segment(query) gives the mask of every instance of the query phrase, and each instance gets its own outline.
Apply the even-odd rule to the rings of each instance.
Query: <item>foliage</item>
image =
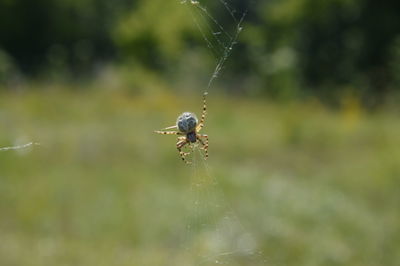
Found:
[[[224,74],[228,78],[223,82],[232,90],[254,95],[267,94],[282,98],[317,96],[334,100],[348,94],[364,99],[371,104],[397,92],[399,87],[398,82],[400,25],[398,18],[400,7],[399,1],[389,0],[382,3],[372,0],[298,0],[242,1],[228,0],[238,18],[241,12],[248,10],[242,35]],[[132,1],[124,0],[111,1],[99,0],[40,0],[35,2],[20,0],[0,0],[0,48],[3,60],[0,64],[0,72],[12,62],[14,72],[26,74],[39,72],[45,77],[56,73],[71,72],[72,76],[91,73],[97,67],[99,62],[115,64],[127,64],[133,71],[146,69],[153,75],[161,75],[163,80],[187,78],[188,61],[195,59],[201,65],[212,69],[209,58],[199,46],[207,47],[190,15],[197,9],[177,0]],[[205,1],[201,1],[226,29],[233,29],[236,23],[230,16],[220,1]],[[199,23],[208,38],[212,33],[204,20]],[[0,82],[4,81],[4,74],[0,74]],[[193,75],[203,74],[193,71]],[[4,58],[9,58],[5,64]]]
[[[103,60],[111,57],[115,53],[110,35],[114,19],[123,12],[123,8],[131,6],[127,0],[108,1],[102,0],[40,0],[36,1],[14,0],[0,0],[0,48],[13,57],[20,69],[27,73],[36,72],[45,66],[51,68],[56,67],[61,71],[69,66],[73,66],[75,71],[79,72],[79,67],[87,67],[89,62]]]
[[[281,87],[287,87],[287,79],[291,86],[297,87],[303,92],[315,95],[335,96],[343,90],[350,90],[360,96],[384,96],[389,90],[398,90],[398,86],[394,87],[393,82],[396,78],[393,69],[399,63],[394,63],[392,51],[397,45],[400,34],[400,26],[398,18],[400,7],[398,1],[386,1],[382,4],[372,0],[358,0],[354,1],[342,0],[317,1],[311,0],[284,0],[282,1],[269,1],[261,3],[258,13],[261,24],[253,23],[245,42],[251,46],[248,51],[257,50],[257,54],[263,55],[262,60],[252,61],[256,68],[264,79],[265,85],[273,90],[286,91]],[[254,42],[252,36],[258,36]]]
[[[185,44],[188,40],[195,30],[195,25],[190,23],[190,18],[184,5],[174,5],[169,1],[158,0],[150,1],[138,1],[137,7],[119,19],[118,23],[115,28],[114,39],[116,43],[121,50],[122,56],[135,61],[139,64],[151,68],[160,68],[161,66],[165,68],[167,64],[171,64],[177,61],[185,48]]]

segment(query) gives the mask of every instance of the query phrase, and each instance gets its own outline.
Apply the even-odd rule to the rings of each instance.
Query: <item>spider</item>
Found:
[[[203,134],[199,134],[200,130],[204,127],[205,118],[206,114],[206,99],[207,91],[203,95],[203,109],[200,121],[199,123],[195,113],[186,112],[182,113],[177,119],[176,125],[165,128],[164,129],[155,131],[155,133],[167,135],[178,135],[178,141],[176,146],[180,155],[184,163],[190,164],[191,162],[187,161],[185,157],[191,153],[182,151],[182,148],[187,144],[192,145],[190,144],[198,142],[203,146],[199,149],[204,149],[204,158],[207,159],[208,157],[208,135]],[[177,131],[166,131],[171,129],[177,129]]]

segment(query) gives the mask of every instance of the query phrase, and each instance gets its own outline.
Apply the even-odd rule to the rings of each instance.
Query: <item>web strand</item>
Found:
[[[213,21],[216,26],[230,39],[232,39],[232,37],[223,27],[212,15],[208,12],[206,8],[199,4],[198,4],[194,6],[196,7],[205,13],[208,18],[212,21]]]
[[[40,143],[32,142],[30,142],[22,145],[21,145],[5,147],[0,148],[0,151],[17,150],[22,149],[29,147],[33,145],[40,145]]]
[[[218,32],[215,32],[212,27],[209,23],[205,23],[205,24],[208,29],[208,31],[212,33],[212,36],[214,40],[215,40],[218,45],[219,49],[218,53],[223,53],[224,49],[226,48],[223,42],[223,41],[218,38]],[[200,6],[196,6],[201,10],[204,12],[199,12],[200,16],[202,17],[204,21],[207,21],[207,18],[208,16],[209,18],[209,14],[206,9],[203,10]],[[207,17],[204,14],[208,15]],[[219,25],[218,23],[217,25]]]
[[[194,266],[225,265],[235,266],[240,265],[239,261],[250,263],[255,266],[264,265],[266,261],[258,250],[255,239],[248,232],[226,200],[223,191],[220,189],[218,181],[212,173],[202,151],[198,145],[194,145],[192,161],[193,159],[190,190],[191,194],[191,206],[189,215],[190,219],[186,219],[190,224],[186,226],[185,249],[192,257]],[[249,242],[244,244],[243,239],[248,239]]]
[[[209,48],[217,59],[214,70],[207,84],[206,91],[209,91],[213,83],[218,76],[232,52],[234,46],[237,42],[239,35],[242,30],[242,25],[247,12],[247,11],[243,13],[239,20],[235,16],[236,11],[230,7],[225,0],[219,0],[231,17],[236,25],[236,28],[234,34],[230,34],[218,20],[209,12],[207,8],[198,1],[190,1],[186,0],[181,2],[188,7],[191,17],[206,43],[208,48]],[[208,38],[206,33],[211,32],[212,37]],[[191,8],[193,6],[198,12],[194,12]],[[204,23],[206,29],[201,28]],[[201,18],[203,23],[200,23],[199,18]],[[221,37],[224,36],[227,40]],[[194,14],[197,13],[198,17]]]
[[[195,16],[193,12],[188,5],[189,14],[190,12],[192,19],[199,31],[206,43],[208,48],[213,52],[214,56],[218,57],[218,52],[217,50],[212,43],[207,37],[205,33],[201,27],[199,22],[197,18]]]
[[[221,58],[216,66],[207,86],[207,91],[211,88],[213,81],[217,78],[219,73],[222,69],[224,65],[224,64],[232,52],[233,48],[233,47],[236,43],[240,33],[242,30],[242,24],[244,19],[246,15],[246,13],[244,13],[241,18],[237,26],[236,32],[234,37],[231,41],[229,45],[225,48],[224,52]]]
[[[237,20],[234,14],[235,12],[236,14],[236,11],[231,9],[231,8],[225,0],[219,0],[220,3],[222,3],[231,16],[236,23],[237,21]]]

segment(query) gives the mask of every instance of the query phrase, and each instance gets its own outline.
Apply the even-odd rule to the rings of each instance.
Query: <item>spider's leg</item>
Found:
[[[163,129],[161,130],[163,130],[177,129],[178,128],[177,125],[172,125],[174,126],[170,126]]]
[[[197,125],[197,130],[195,131],[199,132],[204,126],[205,119],[206,115],[206,108],[207,110],[206,103],[206,95],[209,93],[205,92],[203,95],[203,108],[201,117],[198,127]]]
[[[203,149],[205,152],[205,159],[209,158],[208,157],[208,150],[209,142],[208,135],[203,134],[199,134],[198,136],[197,134],[197,138],[199,141],[203,146],[201,149]],[[202,139],[200,138],[204,138],[204,142]]]
[[[182,139],[177,142],[177,148],[180,155],[182,159],[182,161],[188,164],[190,164],[190,162],[189,162],[184,158],[190,153],[183,152],[182,149],[188,142],[187,142],[186,138],[184,139]]]
[[[181,133],[177,131],[164,131],[158,130],[153,132],[155,132],[155,133],[167,135],[180,135]]]
[[[178,137],[178,141],[177,146],[180,145],[182,145],[181,148],[182,149],[184,145],[188,144],[187,140],[186,142],[186,137],[184,136],[180,136],[182,137]],[[183,152],[180,151],[180,155],[181,154],[185,156],[189,155],[191,153],[189,152],[185,152],[181,151]],[[186,144],[182,144],[182,142],[184,143]]]

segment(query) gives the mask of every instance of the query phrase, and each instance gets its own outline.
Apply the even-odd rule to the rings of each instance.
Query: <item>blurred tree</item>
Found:
[[[242,92],[259,94],[265,93],[279,97],[295,97],[305,95],[316,95],[335,99],[339,95],[350,92],[360,97],[367,96],[371,99],[378,99],[394,91],[399,91],[400,48],[400,1],[390,0],[379,2],[372,0],[281,0],[258,1],[249,0],[231,0],[227,2],[238,19],[241,12],[248,10],[242,35],[224,74],[231,83],[227,85],[230,89],[240,87]],[[206,62],[212,61],[196,43],[206,46],[192,18],[190,5],[182,5],[179,0],[164,1],[160,0],[118,0],[114,1],[96,0],[0,0],[0,49],[2,56],[2,73],[9,73],[10,69],[20,69],[24,73],[35,73],[41,70],[56,69],[59,73],[66,69],[76,73],[86,72],[97,62],[106,60],[127,62],[164,79],[176,75],[201,59]],[[224,28],[231,30],[237,25],[221,1],[204,0],[200,1]],[[204,24],[206,16],[199,16],[202,29],[207,34],[212,34],[211,28]],[[239,85],[241,80],[250,81],[246,84]],[[193,56],[194,52],[200,52],[198,57]]]
[[[0,48],[11,56],[22,71],[26,73],[33,73],[45,66],[57,67],[64,66],[87,66],[95,61],[112,57],[115,52],[110,32],[116,17],[125,8],[131,6],[132,1],[122,0],[111,1],[101,0],[39,0],[35,1],[23,0],[0,0]]]
[[[139,0],[136,6],[120,17],[113,32],[113,38],[118,48],[120,63],[129,68],[129,75],[124,75],[125,79],[129,84],[130,90],[137,91],[153,91],[155,87],[164,88],[173,86],[179,90],[195,90],[204,85],[200,85],[208,78],[213,66],[210,62],[214,62],[216,58],[211,58],[210,53],[205,53],[207,46],[192,17],[197,12],[196,8],[189,3],[184,3],[179,0],[154,0],[150,1],[144,0]],[[197,20],[197,24],[205,29],[204,20]],[[211,34],[207,28],[202,34]],[[205,79],[199,82],[199,77]],[[208,71],[204,74],[205,67]]]
[[[265,88],[270,92],[285,93],[287,85],[295,86],[298,93],[315,94],[325,96],[336,96],[344,91],[351,90],[360,96],[371,95],[377,98],[384,96],[387,92],[396,88],[391,85],[397,76],[391,68],[398,67],[393,61],[400,34],[400,2],[395,0],[380,2],[369,0],[280,0],[260,3],[260,7],[257,12],[259,20],[249,26],[250,30],[245,41],[248,53],[263,55],[255,58],[251,63],[253,69],[262,76]]]
[[[126,13],[120,17],[114,31],[113,38],[121,54],[125,61],[130,60],[153,69],[162,68],[177,61],[183,52],[188,41],[193,38],[196,30],[195,26],[192,22],[185,5],[180,5],[178,1],[175,2],[162,0],[154,0],[150,1],[144,0],[139,0],[135,8]]]

